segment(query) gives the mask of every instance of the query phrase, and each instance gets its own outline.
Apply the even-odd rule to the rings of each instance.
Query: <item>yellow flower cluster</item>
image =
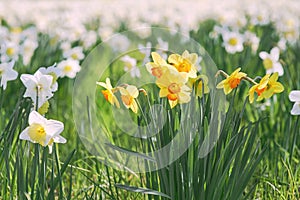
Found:
[[[224,72],[220,70],[217,74],[217,75],[221,73],[223,75],[227,78],[226,79],[220,82],[217,86],[218,89],[223,89],[225,94],[227,95],[228,94],[235,88],[239,85],[241,80],[243,79],[250,82],[254,84],[250,89],[248,94],[250,103],[253,103],[255,98],[255,93],[256,93],[258,97],[257,97],[256,101],[261,101],[261,100],[270,98],[272,96],[277,93],[281,93],[284,89],[283,85],[281,83],[277,82],[278,78],[278,74],[277,72],[271,75],[272,74],[267,74],[261,79],[259,83],[257,83],[249,77],[248,77],[246,73],[240,72],[241,68],[236,69],[231,75],[228,75]]]
[[[146,67],[149,73],[156,77],[156,84],[160,89],[159,95],[161,98],[166,97],[168,100],[171,108],[175,107],[177,104],[188,103],[191,99],[191,95],[192,89],[194,85],[196,86],[197,94],[198,96],[202,97],[203,93],[206,94],[209,92],[208,83],[208,79],[205,75],[201,75],[197,76],[197,71],[196,67],[198,56],[196,53],[189,53],[186,49],[182,55],[176,54],[171,54],[168,58],[168,62],[161,57],[158,53],[152,52],[151,54],[153,61],[146,64]],[[197,86],[194,84],[199,80],[200,80]]]
[[[208,85],[208,76],[198,74],[196,67],[198,59],[198,55],[195,53],[189,53],[186,49],[182,55],[176,54],[172,54],[165,60],[157,52],[152,52],[151,55],[153,61],[146,63],[146,68],[148,72],[156,78],[155,83],[160,88],[159,95],[160,98],[167,98],[168,101],[171,108],[174,108],[178,104],[182,104],[190,102],[191,98],[191,94],[194,89],[195,95],[201,98],[205,94],[210,92]],[[222,89],[226,95],[230,93],[241,83],[241,80],[245,80],[250,82],[253,84],[248,93],[250,103],[253,103],[255,98],[255,93],[257,96],[257,101],[270,98],[273,94],[280,93],[284,90],[283,84],[277,82],[278,78],[278,73],[270,74],[265,75],[258,83],[249,77],[243,72],[241,72],[241,68],[239,68],[229,75],[220,69],[216,75],[222,74],[225,78],[215,87],[218,89]],[[97,82],[97,84],[105,88],[102,93],[107,101],[118,108],[120,108],[120,104],[118,99],[115,95],[116,92],[120,92],[121,97],[120,98],[126,108],[131,109],[134,113],[138,112],[137,98],[140,92],[147,94],[145,90],[141,89],[139,90],[136,86],[124,84],[116,87],[112,87],[109,77],[104,84],[104,82]]]
[[[189,53],[188,51],[184,51],[182,55],[176,54],[172,54],[168,57],[167,61],[162,58],[158,53],[152,52],[151,54],[153,61],[146,64],[146,68],[150,74],[156,77],[156,84],[160,89],[159,93],[159,97],[163,98],[167,97],[170,107],[173,108],[178,104],[187,103],[191,100],[191,96],[192,88],[194,87],[196,91],[197,96],[201,97],[205,94],[209,93],[208,78],[204,75],[197,75],[196,64],[198,60],[198,55],[194,53]],[[109,77],[104,84],[104,82],[98,82],[96,83],[106,89],[101,91],[105,98],[110,104],[114,105],[118,108],[120,108],[120,104],[118,99],[115,94],[116,92],[120,92],[121,96],[121,100],[126,108],[131,109],[134,113],[138,113],[138,108],[136,100],[140,92],[146,93],[146,91],[142,89],[138,90],[136,86],[130,85],[123,85],[115,87],[116,88],[112,87]]]

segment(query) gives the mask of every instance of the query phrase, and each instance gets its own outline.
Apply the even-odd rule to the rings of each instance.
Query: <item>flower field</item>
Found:
[[[228,0],[224,1],[145,1],[56,1],[0,2],[0,199],[149,199],[199,200],[273,199],[294,200],[300,199],[300,70],[300,14],[300,4],[297,0],[269,2]]]

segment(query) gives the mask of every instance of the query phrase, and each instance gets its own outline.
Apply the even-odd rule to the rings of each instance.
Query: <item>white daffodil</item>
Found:
[[[7,86],[7,81],[11,81],[16,79],[18,75],[17,71],[16,71],[12,69],[15,63],[15,61],[12,61],[8,63],[1,63],[0,66],[0,79],[1,81],[0,86],[4,88],[2,89],[5,90]]]
[[[12,60],[18,60],[19,54],[19,45],[17,43],[9,41],[5,41],[1,46],[0,50],[1,58],[1,62],[8,62]]]
[[[59,68],[56,67],[56,64],[55,64],[51,66],[46,68],[44,67],[39,68],[38,71],[40,71],[42,74],[47,75],[51,75],[53,78],[51,86],[52,93],[53,92],[57,91],[58,87],[57,79],[61,76],[62,72]]]
[[[284,71],[282,66],[280,62],[279,61],[279,57],[280,51],[278,47],[275,47],[271,49],[270,54],[264,51],[263,51],[259,53],[259,57],[263,60],[263,64],[266,70],[266,74],[270,74],[273,73],[278,72],[278,75],[281,76],[284,74]]]
[[[291,111],[291,114],[294,115],[300,115],[300,90],[294,90],[290,92],[289,97],[290,101],[295,102]]]
[[[237,52],[242,52],[244,48],[244,46],[243,48],[244,38],[240,33],[236,32],[223,32],[222,35],[223,41],[223,45],[228,53],[233,54],[235,54]]]
[[[49,148],[49,152],[52,153],[52,147],[53,143],[66,143],[66,139],[64,137],[60,136],[61,133],[64,129],[64,124],[61,122],[56,120],[52,120],[52,119],[48,120],[41,115],[37,112],[36,111],[32,111],[29,115],[29,126],[22,131],[19,137],[22,140],[26,140],[34,143],[38,143],[43,146],[48,146]]]
[[[81,70],[81,68],[79,64],[79,61],[71,59],[66,59],[68,60],[64,60],[60,62],[57,66],[57,68],[61,70],[62,74],[61,72],[61,77],[65,77],[66,76],[70,78],[75,78],[76,74]]]
[[[141,76],[139,68],[137,66],[137,61],[136,59],[131,57],[127,55],[121,58],[121,59],[124,63],[125,64],[124,69],[126,72],[130,72],[131,77],[139,77]]]
[[[22,74],[20,79],[25,86],[26,88],[25,95],[24,93],[23,97],[30,97],[33,102],[36,108],[37,103],[39,109],[46,101],[50,99],[53,95],[51,87],[53,79],[54,78],[50,75],[46,75],[42,74],[40,71],[36,71],[34,75],[26,74]],[[38,98],[38,102],[36,101]]]
[[[63,57],[67,59],[70,58],[74,59],[72,60],[77,60],[79,61],[83,59],[84,59],[83,48],[83,47],[78,46],[76,47],[75,47],[65,51],[64,53],[63,51]]]

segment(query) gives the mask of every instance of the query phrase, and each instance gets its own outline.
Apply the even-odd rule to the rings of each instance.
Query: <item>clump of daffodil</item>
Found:
[[[102,93],[107,101],[111,104],[117,106],[115,107],[120,108],[120,106],[119,102],[117,98],[114,94],[117,90],[117,89],[112,87],[111,82],[109,78],[106,78],[106,82],[105,83],[103,82],[96,82],[96,84],[101,86],[105,88],[107,90],[102,90]]]
[[[159,95],[162,99],[162,97],[167,97],[168,100],[171,108],[175,107],[178,103],[188,103],[191,99],[190,95],[191,89],[186,85],[188,80],[187,77],[182,76],[176,69],[170,68],[169,69],[169,70],[164,73],[161,77],[157,79],[156,83],[157,85],[160,89]]]
[[[196,67],[198,59],[198,55],[195,53],[191,53],[191,54],[186,50],[185,50],[182,55],[176,54],[171,54],[168,58],[168,62],[178,70],[178,72],[180,72],[184,74],[182,75],[187,75],[188,78],[196,78],[197,76],[197,71]]]
[[[138,111],[138,107],[137,103],[135,99],[138,97],[139,93],[139,91],[136,86],[130,85],[125,86],[127,87],[119,87],[119,90],[121,94],[121,98],[123,103],[126,108],[130,109],[135,113],[139,112]]]
[[[51,154],[52,150],[53,143],[66,143],[66,139],[64,137],[60,136],[61,133],[64,129],[64,125],[62,122],[55,120],[49,119],[51,120],[49,120],[45,118],[37,112],[36,111],[32,111],[29,115],[29,126],[22,131],[19,137],[22,140],[27,140],[34,143],[38,143],[44,147],[48,146],[49,147],[49,151]]]
[[[273,74],[267,74],[262,78],[258,84],[256,84],[250,88],[249,93],[249,99],[250,103],[253,103],[254,99],[254,95],[255,93],[259,96],[258,97],[256,101],[261,101],[261,100],[270,98],[273,94],[280,93],[284,91],[284,88],[282,84],[278,82],[277,83],[278,77],[278,72],[277,72]]]
[[[232,74],[228,75],[224,72],[222,71],[218,71],[221,72],[225,77],[226,75],[226,79],[220,82],[217,86],[218,89],[223,89],[225,94],[227,95],[228,94],[235,88],[239,85],[241,80],[247,76],[247,74],[242,72],[240,72],[241,68],[237,68]]]

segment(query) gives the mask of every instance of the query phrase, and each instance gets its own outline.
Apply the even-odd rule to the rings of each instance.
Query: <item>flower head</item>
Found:
[[[30,97],[34,104],[35,105],[39,104],[38,105],[38,109],[39,108],[48,100],[53,96],[53,91],[51,87],[53,81],[53,77],[50,75],[45,75],[40,72],[41,71],[36,71],[34,75],[26,74],[22,74],[20,78],[22,82],[26,88],[26,90],[23,96],[24,97]],[[38,102],[36,101],[38,98]]]
[[[120,87],[121,98],[123,103],[126,108],[130,109],[135,113],[137,113],[138,110],[138,106],[136,101],[135,98],[137,98],[139,94],[139,92],[136,86],[130,85],[129,85],[125,87]]]
[[[72,58],[74,60],[79,60],[79,61],[83,59],[84,59],[83,48],[84,47],[78,46],[76,47],[75,47],[71,49],[64,51],[63,56],[64,58],[69,59],[67,58]]]
[[[168,65],[166,61],[157,53],[156,52],[152,52],[151,54],[153,61],[154,62],[148,62],[146,65],[147,71],[153,75],[154,76],[158,78],[159,78],[163,75],[167,68],[166,67],[166,66],[171,67],[173,66]]]
[[[51,75],[53,77],[51,86],[51,90],[54,92],[57,91],[58,87],[58,85],[57,81],[60,76],[61,76],[62,72],[60,69],[56,67],[56,64],[53,65],[46,68],[44,67],[39,68],[38,71],[40,71],[42,74],[47,75]]]
[[[62,73],[61,72],[61,77],[65,77],[66,76],[70,78],[75,78],[76,74],[81,70],[81,68],[79,64],[79,61],[71,59],[66,59],[68,60],[64,60],[60,62],[56,67],[60,69]]]
[[[278,73],[275,73],[271,75],[270,74],[266,74],[261,80],[259,83],[251,87],[249,91],[249,99],[250,103],[253,103],[254,99],[254,94],[256,93],[258,96],[257,101],[261,101],[261,100],[270,98],[273,94],[277,93],[281,93],[284,89],[283,85],[281,83],[277,82],[278,78]]]
[[[194,53],[191,53],[191,54],[186,50],[185,50],[182,55],[175,54],[171,54],[168,58],[168,62],[178,70],[178,72],[182,72],[187,74],[186,75],[190,78],[196,78],[197,76],[197,71],[196,66],[195,66],[198,60],[198,55]]]
[[[41,115],[37,112],[36,111],[32,111],[29,115],[29,126],[22,131],[19,137],[22,140],[27,140],[34,143],[38,143],[43,146],[48,146],[50,150],[50,154],[52,152],[52,148],[53,142],[58,143],[66,143],[66,139],[61,136],[60,135],[64,128],[64,124],[62,122],[54,120],[48,120]]]
[[[16,79],[18,75],[17,71],[16,71],[12,69],[14,65],[14,63],[16,62],[12,61],[8,63],[1,63],[0,66],[0,77],[1,83],[0,81],[0,86],[4,88],[2,89],[5,90],[7,85],[7,82],[10,81],[14,80]]]
[[[282,76],[284,73],[283,67],[279,61],[279,55],[280,51],[278,47],[275,47],[271,49],[270,54],[266,53],[268,52],[263,51],[259,53],[260,58],[263,60],[263,64],[267,74],[278,72],[279,76]]]
[[[242,78],[247,76],[247,74],[242,72],[240,72],[241,68],[238,68],[230,75],[224,80],[220,82],[217,86],[218,89],[222,89],[223,88],[225,94],[228,94],[235,88],[239,85]]]
[[[189,102],[191,98],[190,95],[191,89],[186,85],[187,81],[187,77],[183,77],[176,69],[170,68],[161,76],[161,77],[157,79],[156,83],[160,89],[159,96],[162,97],[167,97],[169,101],[169,103],[171,107],[172,108],[178,104],[179,103],[185,103]]]
[[[243,45],[244,42],[244,38],[240,33],[236,32],[223,32],[222,35],[223,40],[223,44],[225,48],[226,51],[231,54],[235,54],[237,52],[242,52],[244,48]]]
[[[294,115],[300,115],[300,90],[293,90],[295,91],[291,91],[289,95],[289,97],[290,101],[295,102],[291,111],[291,114]]]
[[[106,78],[106,82],[105,83],[103,82],[96,82],[96,84],[101,86],[105,88],[107,90],[102,90],[102,93],[107,101],[111,104],[114,105],[116,105],[117,108],[121,107],[120,106],[119,102],[117,98],[114,94],[114,93],[116,90],[116,89],[112,87],[111,82],[109,78]]]

